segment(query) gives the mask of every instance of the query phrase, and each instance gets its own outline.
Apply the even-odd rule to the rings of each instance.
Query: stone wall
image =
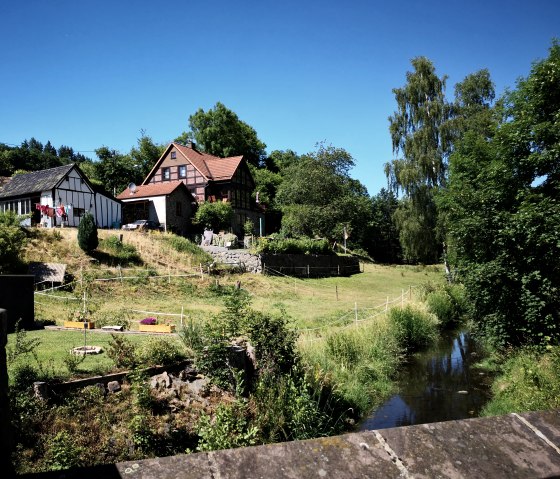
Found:
[[[254,255],[243,249],[231,249],[213,246],[206,246],[202,248],[212,255],[215,260],[219,263],[238,267],[243,271],[254,273],[275,274],[303,277],[347,276],[361,272],[358,259],[346,256],[324,255],[284,254],[279,255],[271,254]]]

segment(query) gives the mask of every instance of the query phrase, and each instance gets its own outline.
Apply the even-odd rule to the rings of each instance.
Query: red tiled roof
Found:
[[[220,180],[231,179],[235,173],[240,163],[244,156],[236,156],[238,157],[220,158],[212,159],[205,162],[211,174],[213,180]]]
[[[176,188],[183,184],[181,181],[166,181],[158,183],[136,186],[136,190],[133,194],[128,187],[121,193],[117,197],[118,199],[123,200],[167,195],[172,193]]]

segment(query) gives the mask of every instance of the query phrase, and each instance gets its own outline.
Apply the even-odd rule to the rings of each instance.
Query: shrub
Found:
[[[467,313],[468,305],[464,293],[464,289],[458,285],[452,285],[428,293],[426,297],[426,303],[429,312],[435,315],[438,319],[442,329],[455,326],[460,323]]]
[[[65,431],[61,431],[47,441],[45,455],[45,459],[51,470],[63,470],[78,466],[80,465],[82,452],[81,448],[77,446],[75,441],[69,433]]]
[[[193,223],[203,226],[210,226],[211,229],[215,231],[224,230],[230,227],[234,212],[230,203],[218,201],[220,202],[205,202],[199,205],[194,217]]]
[[[283,254],[317,254],[330,255],[334,254],[327,239],[319,239],[301,238],[297,239],[293,238],[277,239],[263,238],[259,240],[257,249],[258,253]]]
[[[107,355],[115,364],[116,368],[131,368],[135,366],[136,362],[136,348],[125,336],[119,335],[111,334],[111,339],[108,344]]]
[[[430,315],[414,308],[410,306],[403,308],[392,308],[389,313],[389,318],[396,328],[396,333],[401,345],[409,351],[422,349],[434,343],[437,338],[437,321]]]
[[[0,212],[0,271],[4,273],[18,270],[21,261],[20,257],[22,250],[25,245],[26,235],[19,222],[24,218],[19,216],[14,212],[9,210],[4,212]]]
[[[230,405],[220,405],[217,410],[213,420],[206,415],[201,416],[197,427],[200,438],[197,451],[208,451],[239,447],[250,446],[256,444],[257,428],[248,424],[246,406],[244,403],[238,401]]]
[[[88,254],[92,252],[97,248],[99,244],[97,227],[95,221],[93,217],[90,213],[86,213],[81,219],[79,224],[78,231],[78,243],[81,249]]]
[[[96,316],[95,321],[97,328],[101,328],[104,326],[122,326],[126,330],[130,329],[130,317],[128,311],[125,309],[118,309],[118,310],[106,312],[102,315],[99,312]]]
[[[173,364],[185,358],[184,355],[179,349],[177,345],[164,338],[152,338],[142,345],[139,351],[139,359],[147,365],[168,365]]]

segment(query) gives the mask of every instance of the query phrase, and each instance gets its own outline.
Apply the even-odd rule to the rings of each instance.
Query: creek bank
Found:
[[[407,359],[397,377],[398,392],[373,411],[360,425],[359,430],[371,430],[477,417],[490,397],[490,387],[492,379],[487,372],[475,367],[475,363],[479,362],[483,356],[483,351],[467,331],[444,333],[436,345],[426,351],[412,355]]]

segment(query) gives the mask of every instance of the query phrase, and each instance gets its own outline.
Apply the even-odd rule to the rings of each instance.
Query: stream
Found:
[[[428,350],[410,356],[402,366],[397,380],[398,392],[370,414],[359,426],[359,431],[387,428],[476,417],[489,398],[491,379],[484,371],[471,367],[483,358],[482,353],[469,333],[464,331],[456,331],[443,334],[438,343]]]

